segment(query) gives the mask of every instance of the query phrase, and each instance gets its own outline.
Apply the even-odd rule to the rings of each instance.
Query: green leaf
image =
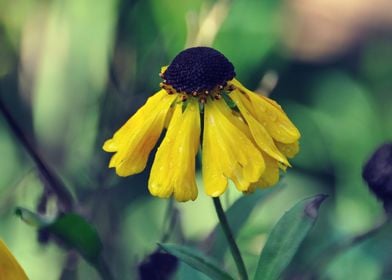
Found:
[[[58,218],[51,224],[44,228],[48,230],[48,231],[58,239],[64,243],[68,247],[77,250],[86,260],[92,263],[97,263],[99,259],[102,248],[102,243],[98,234],[95,228],[82,217],[80,215],[73,213],[67,213],[62,215]]]
[[[233,279],[232,277],[218,267],[213,260],[204,255],[200,252],[184,246],[173,244],[166,243],[164,244],[159,244],[160,247],[169,253],[175,256],[187,264],[205,274],[213,279],[225,280],[226,279]]]
[[[240,198],[236,201],[233,204],[226,212],[226,216],[234,237],[234,239],[247,221],[251,213],[255,206],[259,204],[265,199],[273,192],[281,188],[277,186],[271,189],[263,190],[258,190],[254,193],[250,195],[245,195]],[[226,251],[229,247],[225,236],[221,227],[219,222],[208,238],[207,243],[211,244],[210,250],[207,253],[217,260],[222,260]]]
[[[40,228],[49,225],[53,220],[33,212],[25,208],[21,207],[17,207],[15,211],[15,214],[21,218],[24,222],[32,226],[34,226]]]
[[[283,216],[272,230],[260,257],[255,277],[256,280],[274,280],[279,278],[281,274],[291,261],[298,249],[300,245],[313,226],[318,216],[318,209],[327,196],[322,194],[301,201],[288,211]]]
[[[179,266],[175,275],[175,279],[197,280],[210,280],[211,278],[206,275],[198,270],[196,269],[195,269],[184,262],[180,262]]]
[[[37,227],[38,229],[47,231],[51,236],[60,241],[68,248],[77,250],[85,259],[93,264],[100,262],[100,254],[102,250],[102,243],[98,234],[95,228],[81,216],[75,213],[65,213],[54,219],[40,215],[22,207],[17,207],[14,213],[18,216],[25,222],[30,225]]]

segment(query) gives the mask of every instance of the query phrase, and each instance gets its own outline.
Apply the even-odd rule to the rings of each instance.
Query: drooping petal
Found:
[[[276,142],[276,145],[279,149],[285,156],[289,158],[293,158],[299,151],[299,142],[297,141],[295,142],[290,144],[286,144],[278,142]]]
[[[241,97],[243,94],[236,90],[229,95],[236,104],[247,123],[254,139],[260,149],[272,157],[286,165],[289,165],[287,159],[279,150],[276,146],[272,138],[268,132],[263,125],[254,118],[244,105]]]
[[[207,194],[215,197],[220,195],[227,189],[227,178],[233,180],[240,191],[247,191],[251,183],[258,181],[265,168],[263,158],[261,153],[245,133],[238,127],[234,124],[238,123],[235,116],[230,113],[231,109],[222,101],[211,101],[205,105],[204,128],[202,156],[202,162],[203,180],[205,188]]]
[[[287,116],[280,106],[274,101],[266,97],[257,94],[249,90],[245,87],[239,82],[234,78],[230,83],[231,83],[242,92],[244,92],[246,95],[241,96],[241,99],[248,110],[266,129],[271,136],[272,136],[274,140],[284,143],[292,143],[296,141],[300,138],[300,133]]]
[[[107,140],[104,144],[103,149],[109,152],[116,152],[110,162],[109,167],[116,167],[116,173],[120,176],[127,176],[141,172],[145,168],[149,154],[155,145],[163,129],[166,117],[169,109],[176,97],[175,95],[168,95],[163,89],[147,100],[146,104],[137,111],[114,135],[112,139]]]
[[[276,184],[279,180],[279,166],[278,161],[263,153],[263,155],[265,162],[265,170],[262,175],[258,182],[251,184],[249,191],[252,192],[257,188],[263,188],[272,186]]]
[[[24,271],[15,258],[1,239],[0,240],[0,279],[24,280],[28,279],[28,278]]]
[[[152,194],[159,197],[168,197],[173,194],[177,201],[195,200],[198,194],[195,176],[195,158],[199,147],[200,129],[200,116],[198,104],[196,100],[192,100],[187,106],[184,112],[182,112],[182,104],[176,104],[173,115],[166,134],[156,154],[150,175],[149,182],[149,189]]]

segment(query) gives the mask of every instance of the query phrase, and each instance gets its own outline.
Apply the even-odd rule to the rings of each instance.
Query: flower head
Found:
[[[232,80],[235,76],[234,66],[232,64],[226,57],[219,52],[207,47],[199,47],[197,48],[191,48],[178,54],[167,69],[167,70],[160,75],[164,80],[164,84],[172,87],[176,91],[199,96],[207,91],[213,91],[217,86],[223,88],[229,80]]]
[[[224,55],[214,49],[206,47],[197,47],[184,50],[176,56],[170,65],[162,68],[160,75],[162,77],[161,90],[149,98],[145,104],[104,144],[103,149],[108,152],[115,152],[108,166],[115,168],[118,175],[126,176],[141,172],[145,167],[150,153],[164,129],[167,128],[166,134],[156,154],[151,171],[148,186],[151,193],[159,197],[169,197],[173,195],[178,201],[195,200],[198,193],[195,176],[195,158],[201,145],[203,182],[206,193],[211,196],[216,197],[224,193],[230,179],[234,182],[238,190],[250,193],[258,187],[265,187],[275,185],[279,178],[279,168],[284,170],[290,165],[287,158],[293,157],[299,150],[298,142],[300,134],[279,105],[275,101],[246,89],[235,77],[234,67]]]

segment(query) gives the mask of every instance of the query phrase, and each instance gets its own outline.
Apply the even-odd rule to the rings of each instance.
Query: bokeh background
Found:
[[[119,178],[107,166],[110,156],[101,150],[102,143],[158,89],[160,67],[169,63],[179,51],[191,46],[212,46],[226,55],[235,65],[238,79],[251,89],[263,92],[279,102],[302,133],[300,154],[292,161],[293,167],[285,174],[280,187],[268,199],[253,210],[237,238],[250,272],[254,271],[260,251],[272,227],[280,216],[297,201],[316,193],[330,194],[329,199],[322,207],[316,226],[297,254],[286,277],[300,279],[315,257],[334,241],[363,232],[373,226],[383,215],[382,206],[369,192],[361,177],[362,165],[376,147],[392,137],[392,2],[388,0],[279,0],[216,1],[126,0],[57,0],[0,0],[0,98],[41,156],[62,179],[77,199],[77,211],[95,225],[104,243],[104,254],[118,279],[136,279],[137,265],[156,249],[156,243],[165,234],[167,201],[152,197],[147,192],[148,171],[128,178]],[[15,206],[22,206],[35,211],[44,197],[48,199],[47,215],[56,211],[56,201],[45,189],[37,167],[1,115],[0,120],[0,236],[7,243],[31,279],[100,279],[95,270],[81,258],[77,258],[51,242],[43,244],[38,241],[35,229],[28,226],[14,215]],[[391,279],[392,251],[390,240],[391,231],[387,231],[341,254],[327,265],[321,273],[324,279]],[[200,194],[195,202],[175,203],[176,224],[170,238],[172,242],[197,245],[202,249],[206,238],[217,222],[211,199],[205,196],[200,183]],[[188,267],[180,264],[176,279],[206,279]],[[240,195],[233,185],[223,199],[225,208],[231,205]],[[231,257],[227,253],[225,267],[235,273]]]

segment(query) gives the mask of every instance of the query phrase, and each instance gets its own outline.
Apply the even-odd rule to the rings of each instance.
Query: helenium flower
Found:
[[[195,176],[195,159],[201,145],[203,183],[205,191],[209,196],[217,197],[224,193],[228,185],[228,180],[232,180],[238,189],[243,192],[250,192],[259,187],[273,186],[279,179],[279,168],[284,170],[290,165],[288,160],[298,152],[300,133],[277,103],[270,99],[248,90],[237,80],[233,65],[224,55],[214,49],[206,47],[197,47],[184,50],[177,55],[168,67],[162,67],[160,76],[163,80],[160,90],[148,99],[146,103],[104,144],[103,149],[108,152],[115,152],[108,166],[115,168],[118,176],[127,176],[144,171],[150,153],[156,144],[164,129],[168,128],[155,156],[148,183],[148,188],[152,195],[165,198],[172,196],[179,201],[195,200],[198,193]]]

